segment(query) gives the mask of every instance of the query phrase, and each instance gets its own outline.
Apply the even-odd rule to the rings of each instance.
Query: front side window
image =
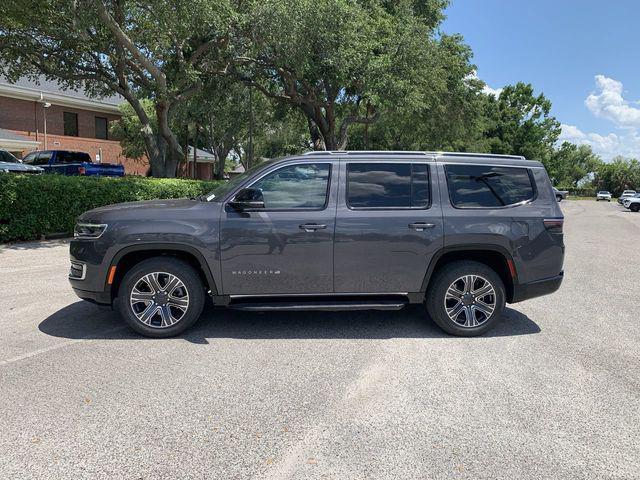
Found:
[[[23,163],[28,164],[33,164],[37,158],[38,152],[32,152],[23,158]]]
[[[529,172],[527,168],[471,165],[446,165],[445,167],[450,199],[453,205],[460,208],[501,207],[513,205],[531,200],[536,196]]]
[[[266,210],[311,209],[323,209],[326,204],[328,193],[331,164],[327,163],[317,164],[310,164],[289,165],[273,171],[251,185],[251,189],[261,189]]]
[[[415,163],[349,163],[347,167],[347,205],[351,208],[377,209],[392,208],[425,208],[429,206],[430,200],[429,177],[428,165]]]
[[[63,112],[64,135],[69,136],[78,136],[78,117],[76,113],[67,112]]]
[[[52,156],[52,152],[46,151],[39,153],[37,158],[38,159],[33,162],[34,165],[48,165],[49,162]]]

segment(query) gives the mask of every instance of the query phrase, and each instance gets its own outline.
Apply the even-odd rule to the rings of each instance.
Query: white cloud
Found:
[[[599,155],[606,160],[610,160],[614,157],[620,155],[627,157],[640,158],[640,136],[635,129],[629,129],[620,135],[614,133],[610,133],[606,135],[595,133],[584,132],[575,126],[571,125],[561,124],[562,132],[559,138],[559,144],[566,141],[580,145],[590,145],[595,153]]]
[[[562,132],[559,139],[559,144],[566,141],[581,145],[590,145],[594,152],[606,160],[610,160],[614,157],[620,155],[626,157],[640,158],[640,107],[634,106],[640,103],[636,101],[630,101],[624,98],[624,90],[622,82],[602,75],[595,75],[596,91],[591,93],[585,100],[585,105],[594,116],[611,121],[617,130],[616,133],[603,134],[583,131],[575,125],[561,124]]]
[[[493,89],[485,83],[484,87],[482,88],[482,92],[488,95],[492,95],[496,97],[498,97],[502,91],[504,89],[502,88]],[[480,79],[477,74],[478,73],[474,71],[470,74],[469,74],[467,78],[476,80],[480,80]]]
[[[500,88],[494,89],[485,84],[485,85],[482,90],[482,92],[489,95],[493,95],[494,97],[498,97],[503,90],[503,88]]]
[[[590,111],[597,117],[607,119],[613,122],[617,127],[626,128],[635,128],[640,127],[640,108],[634,107],[629,103],[637,103],[628,101],[623,98],[623,83],[603,75],[596,75],[595,80],[598,91],[590,94],[585,100],[585,104]]]

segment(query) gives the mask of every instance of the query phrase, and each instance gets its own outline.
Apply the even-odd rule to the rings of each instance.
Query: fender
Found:
[[[493,244],[463,244],[465,245],[448,246],[444,247],[436,252],[431,259],[423,280],[420,292],[425,293],[435,268],[438,262],[445,254],[453,252],[476,251],[491,251],[501,254],[507,261],[512,278],[513,283],[515,284],[517,279],[517,274],[515,264],[512,256],[508,250],[501,246]]]
[[[116,265],[117,266],[122,258],[129,253],[141,251],[154,251],[168,250],[179,251],[193,255],[197,260],[206,277],[208,283],[211,289],[212,295],[218,295],[217,287],[214,280],[211,270],[207,261],[200,251],[194,247],[190,245],[178,243],[154,243],[145,243],[137,244],[122,248],[115,254],[110,263],[110,266]],[[105,291],[110,291],[111,287],[105,278]]]

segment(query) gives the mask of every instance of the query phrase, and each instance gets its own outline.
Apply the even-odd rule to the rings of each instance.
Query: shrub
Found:
[[[130,201],[171,198],[192,197],[209,192],[221,182],[175,179],[162,179],[135,177],[112,178],[104,177],[87,177],[52,175],[17,175],[4,173],[0,175],[0,242],[39,239],[42,235],[57,234],[72,234],[76,218],[85,211],[105,205]]]

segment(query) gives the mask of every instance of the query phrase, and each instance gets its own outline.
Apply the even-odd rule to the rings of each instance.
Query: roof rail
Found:
[[[439,156],[462,157],[486,157],[495,158],[516,159],[525,160],[526,158],[520,155],[499,154],[487,153],[463,152],[428,152]]]
[[[311,151],[301,154],[306,156],[321,155],[345,155],[349,156],[366,155],[399,155],[416,156],[418,155],[423,156],[430,155],[432,152],[416,151],[363,151],[359,150],[357,151]]]
[[[525,160],[525,156],[501,154],[465,152],[453,152],[431,151],[309,151],[301,154],[305,156],[340,155],[352,156],[367,155],[393,155],[400,156],[404,155],[409,156],[430,156],[434,155],[438,156],[461,157],[482,157]]]

